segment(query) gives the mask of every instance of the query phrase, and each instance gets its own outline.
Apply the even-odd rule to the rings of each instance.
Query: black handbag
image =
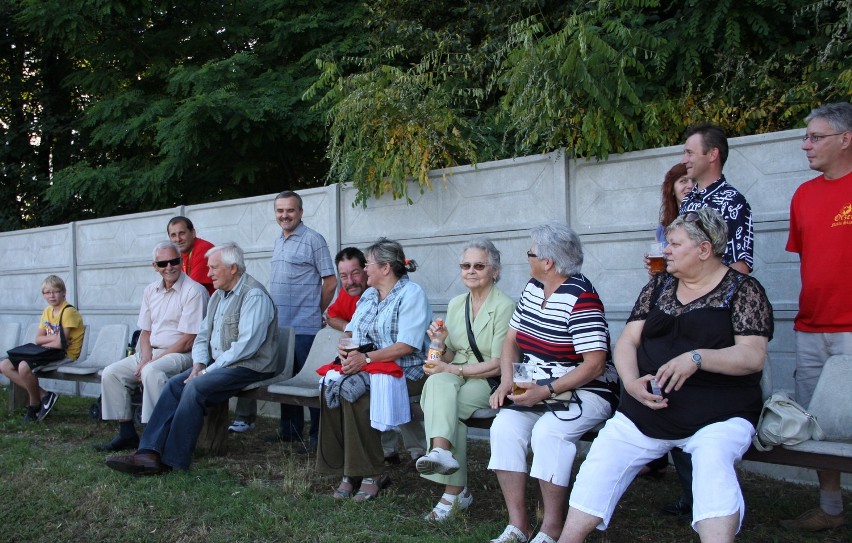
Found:
[[[74,307],[69,304],[62,309],[58,318],[60,339],[62,347],[61,349],[44,347],[33,343],[29,343],[12,348],[7,351],[7,355],[9,360],[16,365],[23,361],[27,362],[31,369],[64,359],[66,357],[67,339],[61,325],[64,312],[69,307]]]
[[[10,361],[16,364],[25,360],[31,368],[38,367],[65,358],[65,349],[47,348],[33,343],[30,343],[15,347],[6,352]]]

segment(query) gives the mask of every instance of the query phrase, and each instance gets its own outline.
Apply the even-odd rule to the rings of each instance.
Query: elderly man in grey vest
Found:
[[[210,249],[207,253],[209,274],[216,289],[209,302],[207,314],[197,334],[192,351],[193,367],[169,380],[141,438],[139,448],[134,455],[109,457],[106,465],[115,470],[136,475],[155,475],[176,469],[185,470],[189,468],[196,443],[202,427],[207,406],[224,402],[251,383],[269,378],[274,374],[278,332],[275,308],[269,294],[261,284],[246,273],[242,250],[236,244],[228,243]]]

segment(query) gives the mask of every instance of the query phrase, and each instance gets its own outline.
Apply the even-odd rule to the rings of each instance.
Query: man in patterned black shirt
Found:
[[[689,128],[685,134],[684,153],[682,163],[687,167],[687,176],[695,180],[696,184],[691,193],[687,194],[681,204],[680,210],[681,214],[707,207],[711,207],[720,213],[726,222],[729,236],[723,263],[740,272],[748,274],[753,270],[753,229],[751,208],[743,195],[725,180],[722,170],[728,156],[728,142],[723,128],[705,123]]]

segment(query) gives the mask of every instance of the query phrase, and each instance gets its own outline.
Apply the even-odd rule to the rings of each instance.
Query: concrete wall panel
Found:
[[[471,237],[488,236],[502,252],[503,267],[500,288],[516,300],[530,276],[525,252],[529,247],[529,228],[554,218],[568,221],[583,239],[585,256],[584,273],[592,280],[604,300],[613,340],[617,338],[647,276],[642,263],[645,244],[652,239],[659,208],[659,189],[664,173],[681,159],[681,145],[611,156],[608,161],[572,161],[561,152],[434,171],[430,176],[433,188],[422,193],[412,184],[412,204],[386,197],[370,201],[367,208],[351,206],[356,192],[351,186],[328,186],[302,191],[305,224],[325,235],[333,255],[342,245],[364,247],[382,235],[401,241],[408,255],[421,265],[411,278],[424,287],[437,314],[443,313],[450,298],[465,291],[457,269],[462,247]],[[0,322],[20,322],[23,326],[35,320],[44,305],[39,289],[42,278],[52,272],[65,278],[72,298],[95,334],[107,322],[124,322],[135,328],[143,287],[157,278],[150,266],[150,252],[155,243],[166,238],[165,225],[170,217],[181,214],[192,218],[199,236],[215,243],[234,240],[245,249],[249,273],[268,285],[270,255],[280,231],[273,213],[273,195],[205,204],[0,234],[2,297],[0,301]],[[747,195],[755,216],[755,274],[765,287],[776,312],[776,336],[770,345],[776,386],[791,389],[795,348],[791,324],[798,306],[799,280],[797,256],[785,252],[790,198],[798,185],[813,176],[800,149],[802,129],[730,140],[731,154],[725,170],[730,181]]]
[[[9,272],[38,269],[45,270],[45,275],[62,270],[68,270],[71,265],[71,253],[72,231],[68,225],[62,225],[21,231],[0,233],[0,245],[3,257],[0,261],[0,275]]]

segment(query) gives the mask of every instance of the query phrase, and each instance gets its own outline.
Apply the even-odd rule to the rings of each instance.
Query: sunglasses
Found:
[[[481,271],[485,269],[488,265],[483,263],[478,262],[473,264],[465,262],[459,264],[460,269],[466,271],[473,267],[477,271]]]
[[[169,265],[176,267],[181,264],[181,257],[177,257],[169,260],[155,261],[155,265],[159,268],[165,268]]]
[[[689,223],[694,223],[701,231],[710,242],[713,243],[713,239],[708,232],[701,221],[700,216],[697,212],[693,211],[685,214],[683,218],[684,222]]]

